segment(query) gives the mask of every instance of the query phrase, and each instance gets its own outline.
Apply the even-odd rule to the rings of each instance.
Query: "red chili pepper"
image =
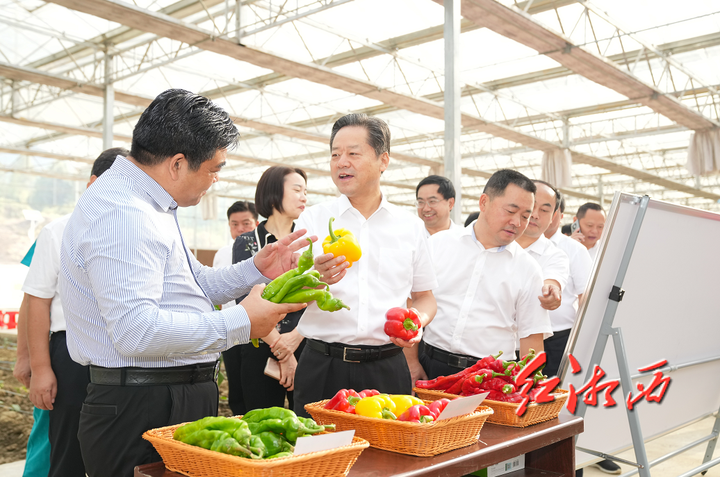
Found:
[[[325,405],[325,409],[337,410],[342,412],[351,413],[355,412],[354,406],[349,403],[348,400],[349,397],[357,397],[358,393],[351,389],[342,389],[337,392],[335,396]]]
[[[397,307],[389,309],[386,315],[386,322],[384,326],[384,331],[388,336],[397,338],[408,341],[418,335],[421,324],[420,320],[417,314],[414,310]]]
[[[421,423],[430,422],[434,420],[432,412],[427,406],[419,404],[409,407],[402,415],[398,417],[397,421],[416,422]]]
[[[445,408],[450,401],[450,400],[446,398],[441,399],[433,402],[427,406],[430,410],[434,420],[437,420],[439,416]]]
[[[462,391],[462,395],[467,395],[478,394],[487,391],[495,391],[507,394],[514,392],[516,389],[514,385],[501,378],[506,376],[487,369],[486,370],[482,370],[478,373],[467,378],[463,384]]]
[[[497,359],[502,354],[502,350],[496,355],[491,355],[480,360],[475,364],[455,374],[447,376],[441,376],[431,380],[418,380],[415,385],[419,388],[423,389],[440,390],[447,390],[459,380],[468,375],[476,372],[481,369],[488,368],[491,363]],[[462,386],[462,380],[459,385]]]

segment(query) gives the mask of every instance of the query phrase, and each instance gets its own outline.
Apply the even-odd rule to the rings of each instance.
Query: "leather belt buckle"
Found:
[[[355,363],[359,363],[362,361],[355,361],[347,359],[347,351],[349,350],[353,350],[362,351],[362,349],[360,348],[356,348],[344,347],[343,350],[343,360],[344,362]]]
[[[448,365],[455,367],[462,368],[464,368],[463,369],[468,367],[468,361],[467,357],[450,354],[449,353],[448,360]]]

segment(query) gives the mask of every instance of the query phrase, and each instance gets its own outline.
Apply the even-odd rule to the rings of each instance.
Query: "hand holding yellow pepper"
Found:
[[[359,244],[353,234],[349,231],[345,229],[338,229],[333,231],[332,225],[335,219],[332,216],[329,221],[329,229],[330,235],[326,237],[323,243],[323,249],[324,253],[330,253],[337,257],[343,255],[348,263],[350,264],[348,268],[352,266],[352,263],[358,261],[361,257],[362,253]]]

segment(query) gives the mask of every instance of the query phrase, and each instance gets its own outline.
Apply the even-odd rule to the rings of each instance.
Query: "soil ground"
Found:
[[[25,458],[26,446],[33,422],[33,406],[28,397],[28,390],[18,381],[13,377],[12,372],[16,357],[16,340],[11,337],[0,337],[0,430],[0,464],[18,461]],[[227,403],[227,382],[223,381],[220,388],[219,415],[224,416],[231,416],[232,414]],[[224,368],[220,370],[224,372]]]

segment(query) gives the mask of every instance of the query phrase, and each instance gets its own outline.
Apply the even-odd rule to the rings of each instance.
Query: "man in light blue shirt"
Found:
[[[218,395],[215,378],[219,353],[233,346],[268,334],[286,313],[299,310],[306,305],[275,304],[261,298],[262,285],[295,265],[295,251],[304,245],[302,241],[292,242],[306,232],[299,230],[255,255],[253,259],[220,269],[202,266],[186,247],[177,220],[177,208],[197,205],[225,165],[227,150],[237,142],[238,132],[227,113],[208,99],[183,90],[168,90],[158,96],[141,116],[134,130],[130,157],[118,157],[113,165],[81,198],[66,227],[61,248],[61,296],[67,322],[67,343],[72,360],[90,366],[90,383],[80,419],[78,435],[88,476],[131,476],[135,465],[161,460],[158,455],[141,436],[144,431],[217,414]],[[250,293],[238,306],[214,312],[214,306]]]

